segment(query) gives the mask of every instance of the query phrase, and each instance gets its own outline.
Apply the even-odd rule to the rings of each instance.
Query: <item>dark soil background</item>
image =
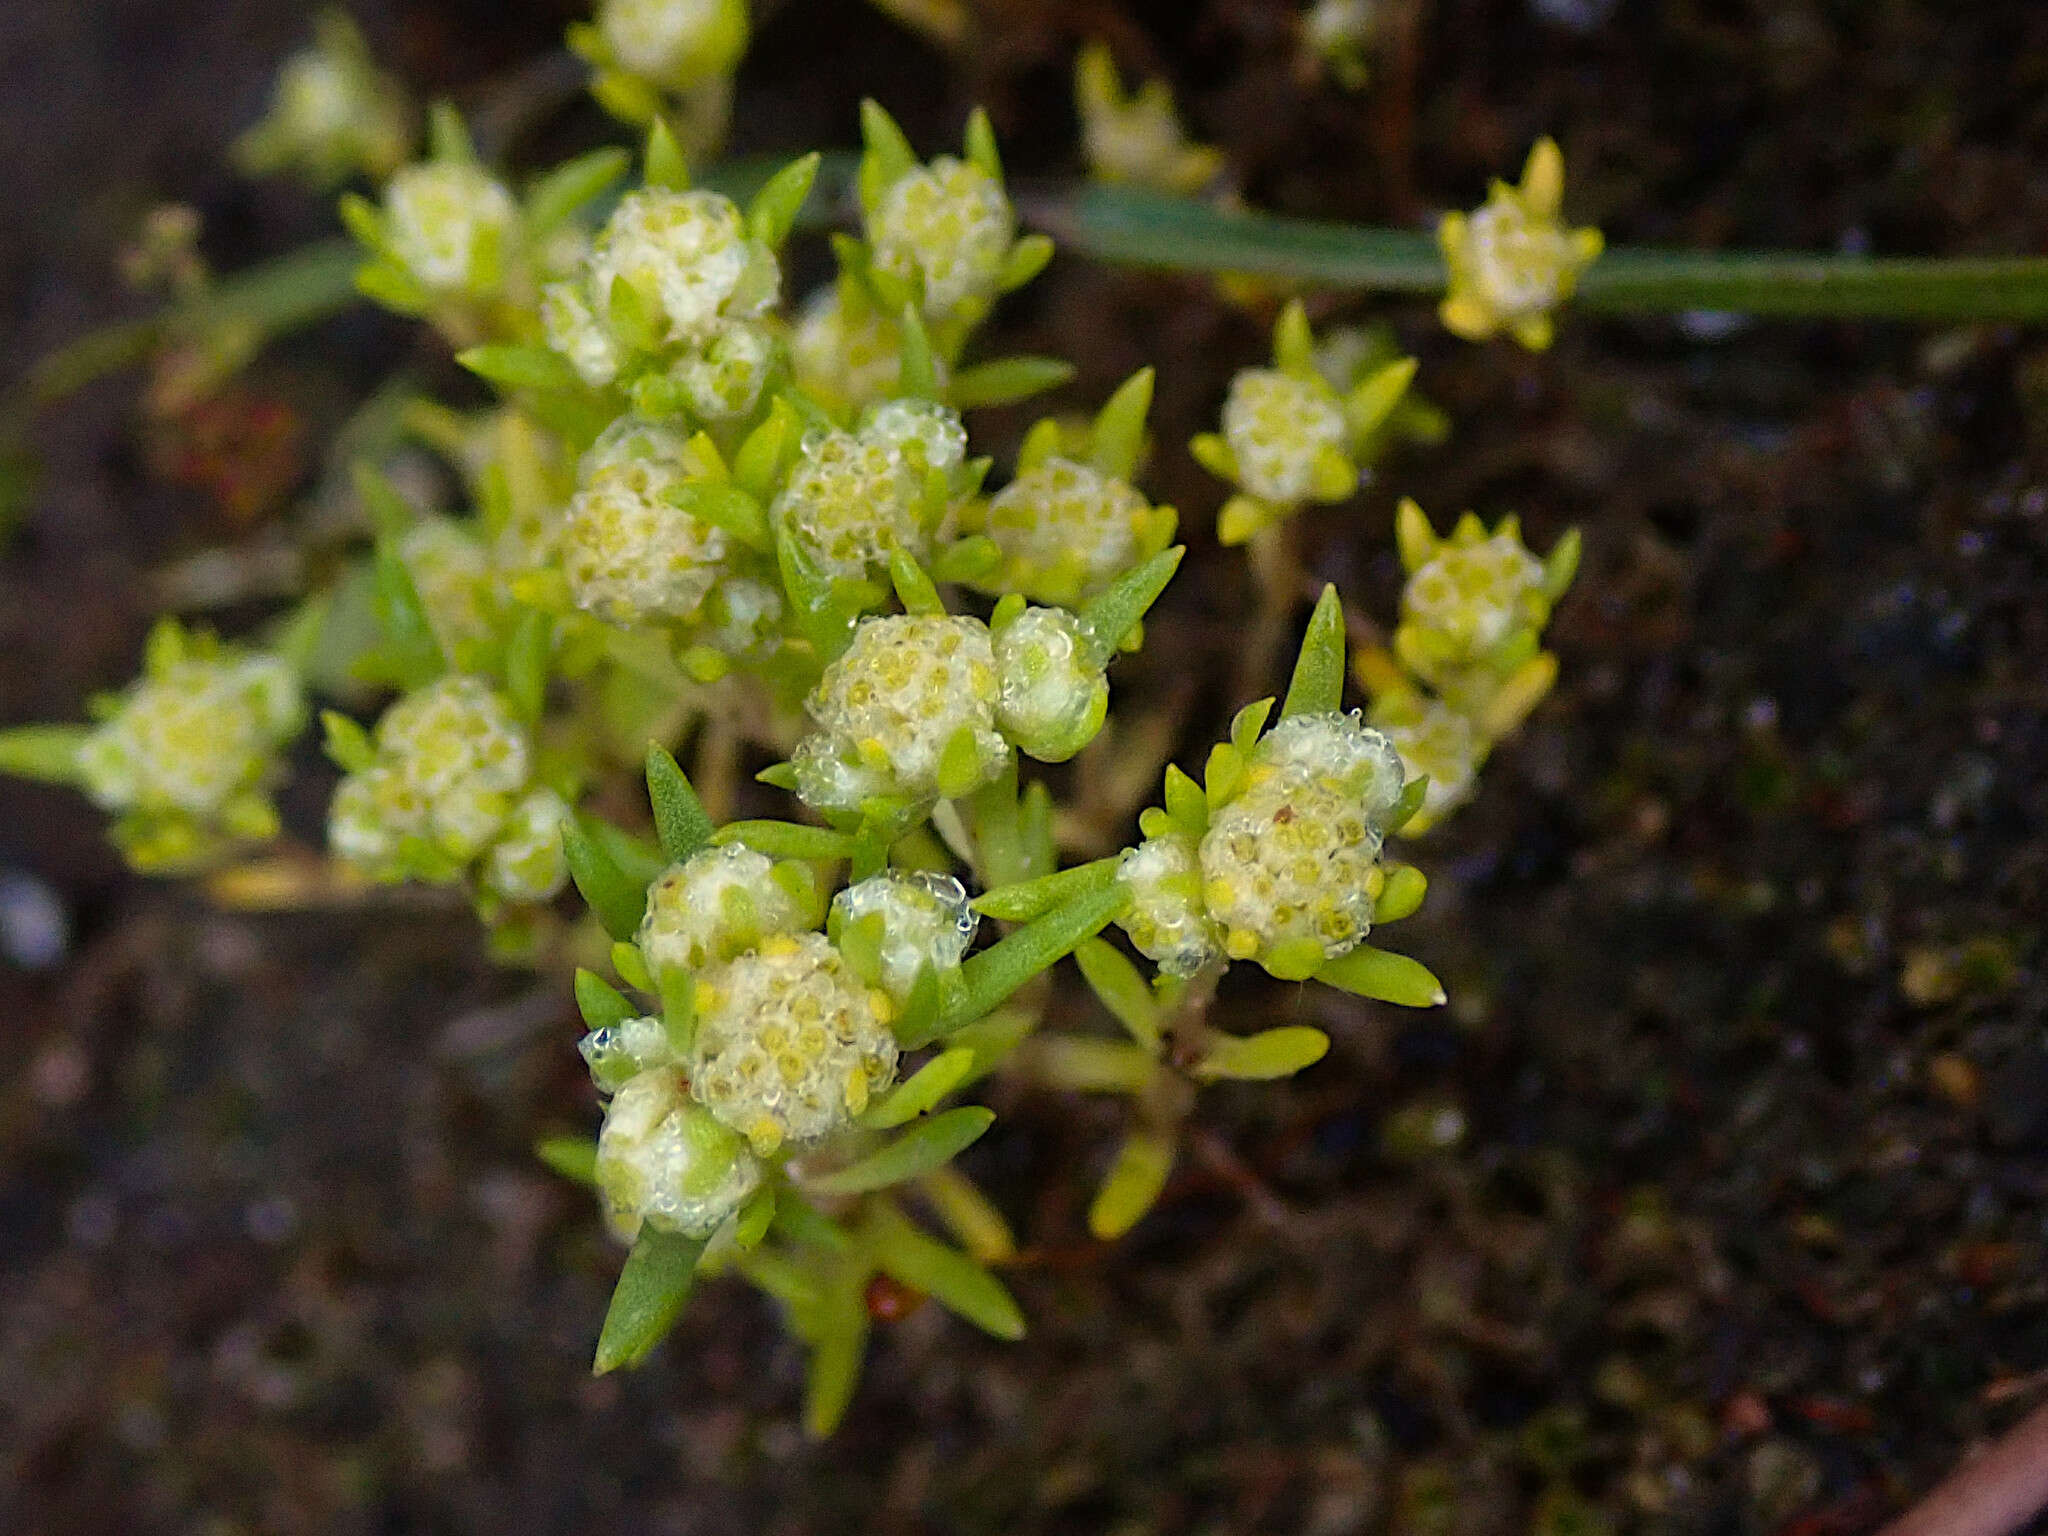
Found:
[[[2048,344],[2024,330],[1571,319],[1549,355],[1457,344],[1417,308],[1392,311],[1455,435],[1395,461],[1357,503],[1302,520],[1309,561],[1374,615],[1392,612],[1392,500],[1523,513],[1539,548],[1576,522],[1589,558],[1552,631],[1564,681],[1459,818],[1411,849],[1434,885],[1403,941],[1446,978],[1453,1005],[1423,1019],[1233,977],[1231,1023],[1299,1016],[1331,1030],[1332,1056],[1291,1085],[1214,1091],[1164,1207],[1116,1248],[1086,1242],[1081,1213],[1113,1138],[1109,1111],[1022,1098],[970,1158],[1032,1246],[1011,1280],[1034,1324],[1023,1345],[998,1346],[926,1308],[885,1329],[845,1431],[814,1446],[796,1428],[801,1358],[760,1298],[712,1286],[646,1371],[593,1382],[586,1363],[617,1260],[585,1200],[528,1156],[535,1135],[592,1123],[564,987],[492,970],[465,914],[438,906],[247,918],[123,874],[75,798],[0,782],[0,864],[57,892],[75,927],[61,965],[0,974],[0,1528],[20,1532],[451,1532],[1712,1532],[1850,1536],[1872,1529],[1966,1451],[2048,1398],[2048,996],[2039,923],[2048,882]],[[1573,209],[1619,241],[1947,254],[2048,247],[2048,7],[1794,0],[1551,5],[1425,0],[1363,97],[1299,81],[1274,2],[989,4],[971,57],[950,61],[852,0],[790,0],[767,17],[741,87],[741,149],[850,143],[860,94],[881,96],[932,147],[985,99],[1021,176],[1072,172],[1066,60],[1088,33],[1174,78],[1202,136],[1224,143],[1255,201],[1304,213],[1408,222],[1472,202],[1546,130],[1565,144]],[[306,22],[297,0],[12,0],[0,19],[0,384],[49,348],[135,307],[115,258],[153,201],[196,202],[223,268],[328,232],[322,201],[233,179],[222,156]],[[143,442],[132,378],[97,387],[40,418],[41,492],[0,558],[0,721],[74,718],[83,696],[131,676],[157,569],[247,523]],[[1243,565],[1206,538],[1217,493],[1176,446],[1212,417],[1229,373],[1264,353],[1263,325],[1196,284],[1065,263],[1008,317],[1009,341],[1078,358],[1087,402],[1143,361],[1161,368],[1154,490],[1181,506],[1197,547],[1118,710],[1187,709],[1184,750],[1213,738],[1250,599]],[[418,86],[481,103],[558,38],[571,4],[382,0],[355,6],[381,53]],[[358,314],[269,354],[239,398],[284,411],[284,492],[348,405],[398,362],[434,355],[402,326]],[[538,154],[600,131],[571,108],[528,147]],[[300,825],[315,826],[323,781],[309,751]]]

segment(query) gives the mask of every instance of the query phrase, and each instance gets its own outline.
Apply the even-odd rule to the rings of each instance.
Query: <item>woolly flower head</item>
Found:
[[[509,190],[479,167],[464,161],[436,160],[409,165],[393,175],[384,193],[385,233],[391,255],[420,286],[431,294],[481,296],[496,289],[519,240],[519,209]]]
[[[934,470],[949,479],[960,471],[966,458],[967,433],[957,412],[935,401],[909,397],[886,400],[868,410],[859,431],[863,440],[880,445],[892,454],[907,471],[921,477]]]
[[[844,943],[847,927],[873,918],[879,928],[879,984],[899,1006],[907,1001],[921,971],[927,968],[940,975],[959,967],[980,923],[960,882],[948,875],[890,870],[842,889],[832,902],[829,927],[835,941]]]
[[[235,143],[237,163],[256,175],[292,170],[316,186],[331,186],[361,172],[381,178],[406,159],[410,130],[404,97],[393,81],[376,69],[361,34],[343,12],[326,12],[316,23],[316,43],[292,56],[280,71],[267,116]]]
[[[1524,546],[1516,529],[1506,524],[1489,536],[1466,542],[1455,537],[1438,545],[1435,554],[1411,573],[1402,593],[1402,621],[1428,633],[1445,661],[1453,665],[1485,657],[1522,626],[1542,623],[1548,614],[1543,564]]]
[[[643,1224],[695,1238],[707,1237],[760,1187],[764,1169],[746,1141],[691,1098],[682,1076],[673,1068],[661,1067],[639,1073],[620,1086],[608,1105],[598,1143],[594,1178],[607,1209],[630,1235]],[[658,1027],[658,1020],[633,1021]]]
[[[1107,46],[1094,42],[1082,50],[1076,65],[1076,104],[1082,127],[1083,147],[1092,173],[1101,180],[1131,184],[1186,196],[1201,191],[1222,169],[1223,157],[1217,149],[1190,143],[1175,111],[1171,90],[1164,80],[1147,81],[1134,93],[1126,94]]]
[[[574,280],[547,284],[541,295],[540,316],[548,345],[569,362],[581,380],[592,388],[603,388],[616,380],[623,362],[622,348],[594,307],[584,285]]]
[[[725,532],[698,521],[668,499],[692,477],[688,443],[673,430],[624,418],[598,439],[579,468],[580,487],[572,499],[562,538],[562,565],[576,606],[620,625],[694,616],[720,575],[728,544]]]
[[[919,441],[912,457],[901,434],[863,430],[859,435],[829,428],[806,435],[784,487],[771,507],[771,516],[828,580],[858,578],[888,564],[891,553],[900,548],[921,559],[930,545],[923,509],[925,446]]]
[[[768,380],[777,356],[773,334],[762,324],[734,323],[722,327],[699,349],[677,363],[671,371],[691,411],[702,421],[719,422],[741,417],[753,411]]]
[[[1000,180],[972,162],[941,156],[902,175],[886,188],[868,218],[867,229],[877,269],[907,282],[921,280],[925,313],[940,320],[986,306],[1000,289],[1015,233],[1015,214]]]
[[[1378,863],[1386,818],[1400,797],[1404,777],[1399,754],[1388,739],[1350,714],[1300,715],[1283,721],[1253,749],[1242,786],[1215,814],[1199,845],[1204,906],[1223,934],[1224,949],[1234,959],[1256,959],[1281,972],[1302,974],[1356,946],[1369,931],[1373,906],[1385,882]]]
[[[994,636],[994,655],[999,684],[996,718],[999,728],[1021,751],[1042,762],[1065,762],[1095,738],[1107,714],[1108,687],[1103,668],[1095,659],[1079,619],[1062,608],[1029,607],[998,628]]]
[[[147,870],[179,868],[208,858],[233,841],[262,839],[276,833],[276,815],[263,791],[275,768],[275,753],[303,724],[304,706],[297,679],[287,664],[275,657],[196,648],[167,626],[152,643],[149,669],[80,745],[77,763],[84,789],[99,806],[122,815],[113,836],[136,867]]]
[[[1186,977],[1221,956],[1221,937],[1203,905],[1202,875],[1195,843],[1176,832],[1148,839],[1121,855],[1117,874],[1131,897],[1131,906],[1119,922],[1135,947],[1169,977]]]
[[[986,503],[982,529],[1005,556],[998,578],[1002,588],[1038,601],[1071,605],[1098,594],[1119,576],[1162,547],[1171,530],[1171,520],[1126,481],[1069,458],[1053,456],[1024,471]]]
[[[483,679],[450,674],[403,697],[386,711],[375,730],[376,762],[344,778],[330,806],[329,841],[338,855],[383,879],[436,875],[449,879],[492,844],[519,805],[530,779],[532,748],[506,702]],[[413,841],[452,868],[422,868]]]
[[[995,778],[1009,760],[1010,747],[994,727],[999,685],[989,630],[976,618],[901,614],[862,621],[847,651],[831,664],[805,704],[819,730],[801,741],[793,758],[799,797],[819,809],[853,813],[867,797],[890,794],[918,804],[968,793]]]
[[[1374,725],[1392,741],[1402,760],[1407,777],[1428,776],[1424,802],[1404,829],[1410,834],[1420,834],[1470,798],[1484,746],[1470,717],[1440,701],[1404,691],[1374,708]]]
[[[769,938],[808,926],[803,904],[779,877],[773,861],[753,850],[736,844],[703,848],[686,861],[669,867],[649,887],[645,912],[636,941],[652,972],[679,970],[695,972],[729,960]]]
[[[748,23],[745,0],[603,0],[595,20],[603,41],[620,67],[670,89],[682,90],[712,77],[730,74],[746,48]]]
[[[1347,424],[1342,400],[1320,376],[1270,369],[1245,369],[1234,376],[1222,415],[1222,436],[1235,460],[1237,482],[1252,495],[1281,507],[1348,494],[1351,486],[1335,484],[1329,465],[1345,463]]]
[[[724,321],[757,319],[773,306],[779,290],[779,264],[768,246],[746,234],[742,213],[730,200],[715,192],[648,187],[625,195],[597,237],[586,271],[587,301],[595,313],[608,314],[614,282],[623,281],[655,310],[654,319],[667,342],[689,344],[707,341]]]
[[[893,1081],[899,1049],[888,1025],[894,1009],[887,995],[862,983],[838,949],[822,934],[780,935],[700,978],[696,986],[695,1032],[687,1068],[693,1094],[721,1124],[745,1136],[763,1157],[786,1143],[807,1143],[845,1126]]]
[[[445,654],[456,657],[489,642],[493,635],[491,558],[483,545],[460,524],[444,516],[428,516],[416,521],[399,537],[397,551],[419,595],[436,640]]]
[[[515,805],[500,828],[481,869],[482,884],[487,891],[512,903],[534,903],[548,900],[560,892],[567,881],[568,873],[562,830],[571,813],[567,802],[552,789],[541,787],[532,790]]]
[[[801,388],[838,412],[855,410],[886,395],[897,386],[901,373],[901,329],[894,317],[862,298],[850,299],[842,285],[834,283],[817,291],[803,303],[790,341],[791,367]]]
[[[1484,206],[1470,214],[1446,213],[1439,226],[1439,240],[1449,271],[1449,286],[1438,313],[1447,329],[1468,340],[1484,340],[1504,329],[1529,350],[1547,348],[1555,331],[1552,312],[1574,292],[1580,273],[1600,254],[1604,244],[1597,228],[1567,229],[1561,218],[1564,166],[1557,144],[1546,137],[1532,148],[1519,188],[1495,181]]]

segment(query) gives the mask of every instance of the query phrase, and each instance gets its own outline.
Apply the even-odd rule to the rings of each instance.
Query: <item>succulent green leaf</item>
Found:
[[[608,848],[602,846],[579,814],[566,819],[563,826],[564,847],[572,880],[606,931],[615,940],[630,940],[638,929],[645,907],[647,881],[632,880]]]
[[[579,967],[574,976],[574,992],[579,1011],[587,1029],[594,1030],[616,1027],[640,1015],[641,1010],[595,973]]]
[[[1420,869],[1410,865],[1392,865],[1387,867],[1385,885],[1375,904],[1372,919],[1375,926],[1381,926],[1399,921],[1413,914],[1422,904],[1427,892],[1427,878]]]
[[[388,540],[380,542],[375,555],[373,597],[374,607],[397,680],[408,689],[420,687],[440,676],[447,665],[409,570]]]
[[[1130,894],[1115,881],[1113,872],[1106,886],[1075,896],[989,947],[969,957],[960,969],[961,989],[950,999],[937,1025],[940,1034],[988,1014],[1033,977],[1050,968],[1085,938],[1092,937],[1127,908]],[[925,1043],[906,1039],[906,1046]]]
[[[1334,713],[1340,709],[1345,676],[1345,630],[1342,603],[1334,585],[1326,585],[1310,618],[1290,684],[1281,709],[1282,719],[1304,714]]]
[[[863,208],[872,213],[889,187],[917,166],[917,158],[908,140],[889,113],[871,99],[862,101],[860,113],[864,150],[858,174],[858,191]]]
[[[671,862],[682,863],[711,842],[716,829],[690,782],[669,752],[655,743],[650,743],[646,755],[646,780],[658,835],[663,851]]]
[[[536,1158],[557,1175],[588,1188],[595,1188],[597,1143],[588,1137],[558,1136],[540,1139],[533,1148]]]
[[[784,244],[800,215],[817,176],[822,157],[814,152],[790,162],[769,179],[748,205],[746,219],[747,233],[772,249],[778,249]]]
[[[935,1056],[910,1077],[898,1084],[865,1112],[859,1123],[870,1129],[887,1130],[902,1125],[928,1112],[965,1081],[974,1064],[975,1054],[970,1048],[951,1048]]]
[[[1164,774],[1163,797],[1168,814],[1188,837],[1199,839],[1207,829],[1210,816],[1210,808],[1202,787],[1176,765],[1169,764]]]
[[[530,725],[539,721],[544,707],[552,649],[553,624],[549,614],[529,608],[521,615],[506,646],[504,662],[506,693],[520,719]]]
[[[965,1106],[925,1117],[878,1150],[834,1172],[805,1180],[807,1188],[826,1195],[856,1195],[889,1187],[946,1164],[985,1133],[994,1119],[994,1112],[982,1106]]]
[[[900,357],[899,390],[902,395],[921,399],[938,400],[941,394],[938,383],[938,366],[932,340],[916,305],[904,304],[900,316]]]
[[[1577,527],[1567,530],[1559,539],[1545,559],[1543,586],[1545,594],[1553,603],[1559,600],[1570,587],[1579,567],[1581,556],[1581,536]]]
[[[567,224],[578,212],[619,180],[630,169],[630,156],[622,148],[607,146],[577,157],[535,179],[526,196],[524,208],[527,231],[532,238],[546,237]]]
[[[1230,743],[1241,754],[1249,756],[1277,700],[1269,697],[1245,706],[1234,716],[1230,729]]]
[[[728,823],[715,831],[711,840],[716,844],[739,843],[772,858],[823,861],[850,859],[857,848],[857,838],[846,832],[805,824],[763,819]]]
[[[931,578],[908,551],[899,547],[891,551],[889,563],[891,579],[898,598],[907,614],[926,616],[942,616],[947,611]]]
[[[662,117],[656,117],[651,127],[644,154],[644,180],[649,186],[678,191],[688,190],[690,180],[685,156],[669,125]]]
[[[1160,1039],[1160,1010],[1154,994],[1133,963],[1119,950],[1101,938],[1090,938],[1076,947],[1074,959],[1094,993],[1140,1045],[1155,1049]]]
[[[1099,666],[1107,665],[1172,579],[1185,552],[1185,546],[1174,545],[1127,572],[1083,608],[1078,616],[1089,643],[1090,658]]]
[[[323,748],[328,758],[347,773],[360,773],[375,765],[377,752],[369,732],[352,718],[333,710],[323,710],[320,717],[324,736]],[[5,737],[0,737],[0,766],[6,762]]]
[[[668,502],[699,522],[721,529],[749,548],[764,553],[773,548],[773,538],[765,509],[754,496],[737,484],[727,481],[696,480],[687,482],[672,489],[667,496]]]
[[[1061,1033],[1042,1036],[1034,1044],[1030,1059],[1034,1077],[1043,1084],[1067,1092],[1109,1094],[1140,1098],[1155,1084],[1162,1070],[1155,1049],[1123,1039]]]
[[[1128,1136],[1116,1155],[1103,1184],[1089,1210],[1088,1223],[1092,1235],[1109,1242],[1127,1233],[1156,1203],[1164,1189],[1176,1154],[1172,1139],[1155,1131],[1139,1130]]]
[[[1154,370],[1146,366],[1122,384],[1098,414],[1093,423],[1090,457],[1094,467],[1105,474],[1129,481],[1134,476],[1144,447],[1146,424],[1154,390]]]
[[[1422,808],[1427,796],[1429,776],[1425,774],[1405,781],[1401,793],[1387,814],[1384,825],[1387,833],[1396,833],[1406,826]]]
[[[384,539],[393,538],[412,526],[418,517],[416,510],[383,473],[368,462],[359,461],[352,466],[351,479],[353,488],[362,501],[376,535]]]
[[[870,1325],[865,1300],[866,1271],[848,1264],[821,1297],[815,1315],[815,1330],[807,1378],[804,1417],[806,1433],[819,1440],[830,1435],[842,1420],[858,1383],[865,1357]]]
[[[962,369],[952,377],[946,391],[948,401],[956,410],[1011,405],[1067,383],[1076,372],[1070,363],[1053,357],[1019,356],[989,361]]]
[[[602,1328],[595,1355],[594,1374],[602,1375],[621,1367],[639,1364],[674,1326],[688,1299],[705,1241],[643,1226],[623,1269]]]
[[[1350,993],[1407,1007],[1421,1008],[1442,1005],[1446,994],[1437,978],[1417,960],[1364,944],[1325,964],[1315,978]]]
[[[879,1208],[871,1229],[874,1258],[884,1272],[900,1282],[930,1295],[951,1311],[996,1338],[1013,1341],[1025,1336],[1025,1319],[1012,1296],[999,1280],[972,1258],[920,1232],[889,1206]]]
[[[543,345],[492,344],[467,348],[455,356],[462,367],[502,389],[568,390],[579,386],[579,380],[572,366],[559,354]]]
[[[1051,238],[1043,234],[1033,233],[1020,238],[1012,247],[999,274],[998,285],[1002,291],[1009,292],[1026,285],[1042,272],[1055,253],[1055,245]]]
[[[1217,1035],[1191,1071],[1197,1079],[1206,1082],[1227,1079],[1261,1081],[1289,1077],[1324,1057],[1331,1042],[1322,1031],[1306,1026],[1284,1026],[1246,1037]]]

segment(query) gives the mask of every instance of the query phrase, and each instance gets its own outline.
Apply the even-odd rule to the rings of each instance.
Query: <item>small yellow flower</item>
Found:
[[[1075,75],[1076,108],[1081,122],[1083,147],[1093,176],[1100,180],[1184,195],[1197,193],[1214,180],[1224,164],[1220,150],[1190,142],[1175,111],[1171,90],[1164,80],[1146,80],[1132,93],[1127,93],[1107,46],[1097,41],[1084,48],[1077,59]]]
[[[1596,228],[1567,229],[1561,219],[1564,161],[1555,142],[1545,137],[1531,149],[1519,188],[1494,181],[1486,204],[1470,214],[1449,213],[1440,221],[1438,237],[1449,271],[1448,292],[1438,311],[1446,328],[1467,340],[1485,340],[1504,329],[1530,351],[1548,348],[1554,333],[1553,310],[1571,296],[1581,272],[1602,252],[1604,239]]]

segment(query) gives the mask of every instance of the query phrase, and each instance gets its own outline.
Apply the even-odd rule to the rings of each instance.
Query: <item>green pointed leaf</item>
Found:
[[[715,844],[739,843],[772,858],[811,861],[829,861],[851,859],[857,847],[857,839],[850,833],[812,825],[771,820],[750,820],[726,824],[715,831],[711,840]]]
[[[805,1180],[806,1188],[829,1195],[855,1195],[886,1188],[946,1164],[983,1134],[994,1120],[993,1112],[981,1106],[965,1106],[926,1117],[873,1153],[837,1171]]]
[[[1230,729],[1230,743],[1238,753],[1249,756],[1276,702],[1269,697],[1250,704],[1241,709],[1233,719]]]
[[[472,164],[478,159],[468,128],[452,102],[438,100],[429,109],[429,143],[431,157],[437,161]]]
[[[385,475],[369,463],[359,461],[351,467],[352,486],[363,502],[376,535],[383,540],[393,538],[409,529],[418,519],[418,513]]]
[[[925,616],[943,616],[946,609],[932,580],[909,552],[899,547],[891,551],[889,564],[892,583],[906,614]]]
[[[983,915],[1005,921],[1028,922],[1079,896],[1103,890],[1115,884],[1120,860],[1115,855],[1033,879],[988,891],[973,902],[974,908]]]
[[[595,1353],[593,1374],[602,1375],[623,1366],[637,1365],[666,1336],[680,1316],[692,1288],[696,1266],[706,1244],[704,1239],[695,1239],[643,1226],[623,1269],[608,1310]]]
[[[978,106],[971,111],[966,126],[964,145],[968,160],[999,184],[1003,181],[1003,169],[995,134],[985,111]]]
[[[1305,376],[1315,371],[1314,338],[1304,307],[1299,300],[1289,300],[1275,325],[1274,356],[1277,367],[1284,372]]]
[[[932,574],[936,580],[949,583],[979,584],[991,578],[1004,562],[1001,547],[985,535],[974,534],[938,549],[933,559]]]
[[[615,940],[630,940],[636,934],[645,908],[647,881],[634,881],[622,868],[610,850],[600,844],[581,815],[572,815],[562,824],[565,851],[572,880],[608,934]]]
[[[613,1028],[639,1016],[641,1011],[630,1001],[596,974],[586,969],[578,968],[574,978],[574,993],[583,1022],[589,1030]]]
[[[894,119],[877,103],[870,99],[862,101],[860,113],[862,139],[865,148],[858,171],[858,189],[863,208],[872,213],[886,190],[918,165],[915,152]]]
[[[535,179],[525,198],[525,220],[530,236],[537,239],[554,233],[629,171],[630,157],[625,150],[610,145],[575,158]]]
[[[1005,292],[1013,291],[1029,283],[1042,272],[1055,253],[1054,241],[1044,234],[1034,233],[1021,238],[1011,247],[998,279],[998,287]]]
[[[1126,573],[1082,609],[1078,617],[1088,638],[1091,659],[1098,665],[1106,665],[1157,600],[1174,575],[1186,550],[1184,546],[1174,545]]]
[[[375,765],[378,754],[369,732],[357,721],[334,710],[323,710],[320,717],[324,736],[324,749],[328,758],[347,773],[360,773]],[[0,763],[4,763],[4,745],[0,745]]]
[[[988,1014],[1032,978],[1050,968],[1086,938],[1092,937],[1127,909],[1130,894],[1113,877],[1107,887],[1074,897],[989,947],[969,957],[960,970],[962,986],[943,1010],[938,1026],[940,1034]],[[926,1042],[913,1040],[904,1043],[912,1046]]]
[[[928,1112],[963,1082],[974,1065],[974,1051],[955,1047],[935,1056],[910,1077],[894,1087],[860,1117],[860,1124],[869,1129],[886,1130],[905,1124]]]
[[[1440,982],[1428,969],[1410,957],[1364,945],[1322,966],[1315,979],[1354,994],[1407,1007],[1421,1008],[1441,1005],[1446,997]]]
[[[456,360],[462,367],[502,389],[571,390],[582,386],[574,369],[564,357],[543,345],[491,344],[468,348],[456,354]]]
[[[887,1275],[928,1295],[959,1316],[996,1338],[1013,1341],[1024,1337],[1026,1322],[1013,1297],[998,1279],[969,1256],[918,1231],[898,1213],[886,1206],[879,1209],[871,1233],[875,1260]]]
[[[864,1361],[870,1325],[865,1300],[865,1272],[849,1265],[820,1299],[815,1318],[815,1332],[807,1379],[804,1415],[806,1432],[816,1440],[829,1436],[842,1420],[858,1383]]]
[[[1168,813],[1189,838],[1199,839],[1207,829],[1210,815],[1210,808],[1203,788],[1176,765],[1169,764],[1165,772],[1163,784],[1163,799]]]
[[[744,439],[734,456],[731,468],[734,483],[761,502],[770,499],[781,473],[784,454],[800,437],[802,428],[794,410],[783,397],[777,396],[770,405],[768,415]]]
[[[445,660],[409,570],[388,541],[380,542],[375,555],[373,597],[374,607],[398,681],[409,690],[432,682],[446,670]]]
[[[534,1146],[534,1154],[541,1163],[560,1176],[588,1188],[594,1188],[596,1183],[597,1143],[589,1137],[560,1136],[540,1139]]]
[[[81,782],[77,753],[91,733],[90,727],[70,725],[28,725],[0,731],[0,774],[54,784],[75,785]]]
[[[1156,1203],[1164,1189],[1176,1154],[1172,1139],[1152,1131],[1133,1131],[1123,1143],[1088,1213],[1089,1230],[1100,1240],[1111,1241],[1127,1233]]]
[[[773,1222],[777,1207],[776,1187],[771,1183],[762,1185],[740,1210],[734,1224],[733,1239],[736,1249],[743,1254],[751,1252],[764,1240]]]
[[[1552,602],[1559,601],[1570,587],[1576,575],[1581,560],[1581,536],[1578,528],[1571,528],[1562,535],[1544,561],[1543,590]]]
[[[1140,369],[1116,391],[1094,420],[1090,455],[1091,463],[1102,473],[1128,481],[1134,476],[1144,447],[1147,415],[1153,398],[1154,370],[1149,367]]]
[[[530,608],[522,614],[506,646],[504,665],[507,695],[520,719],[530,725],[539,721],[545,704],[549,664],[552,658],[553,621],[548,614]]]
[[[667,493],[668,502],[701,523],[721,529],[749,548],[764,553],[774,546],[766,510],[757,499],[734,482],[701,480],[686,482]]]
[[[822,157],[812,152],[789,163],[769,179],[748,205],[746,216],[747,231],[752,237],[773,249],[779,249],[785,242],[798,219],[816,178]]]
[[[1304,714],[1336,713],[1341,707],[1345,673],[1345,630],[1342,604],[1334,585],[1326,585],[1308,624],[1291,681],[1281,709],[1282,719]]]
[[[1227,1079],[1261,1081],[1289,1077],[1324,1057],[1330,1041],[1322,1031],[1306,1026],[1288,1026],[1267,1030],[1248,1037],[1216,1036],[1192,1070],[1192,1075],[1205,1082]]]
[[[1397,833],[1408,824],[1422,808],[1426,800],[1430,777],[1425,774],[1405,781],[1401,793],[1386,815],[1384,826],[1387,833]]]
[[[646,780],[659,839],[665,856],[673,863],[683,862],[710,843],[716,830],[691,784],[672,756],[657,744],[650,743],[646,755]]]
[[[651,127],[644,154],[644,179],[648,186],[678,191],[687,191],[690,181],[686,159],[678,142],[665,120],[657,116]]]
[[[1034,356],[1016,356],[973,365],[954,374],[946,390],[947,401],[958,411],[1014,404],[1067,383],[1074,376],[1074,367],[1062,359]]]
[[[1060,1033],[1038,1037],[1031,1052],[1032,1076],[1043,1084],[1066,1092],[1119,1095],[1135,1098],[1143,1098],[1159,1079],[1162,1068],[1154,1048],[1117,1038]]]
[[[932,342],[921,314],[915,305],[904,304],[899,317],[901,335],[900,354],[899,393],[904,396],[932,400],[941,398],[937,377],[937,363]]]
[[[1159,1007],[1151,989],[1135,966],[1122,952],[1101,938],[1090,938],[1075,948],[1076,963],[1095,994],[1138,1043],[1149,1048],[1157,1047],[1160,1037]]]

